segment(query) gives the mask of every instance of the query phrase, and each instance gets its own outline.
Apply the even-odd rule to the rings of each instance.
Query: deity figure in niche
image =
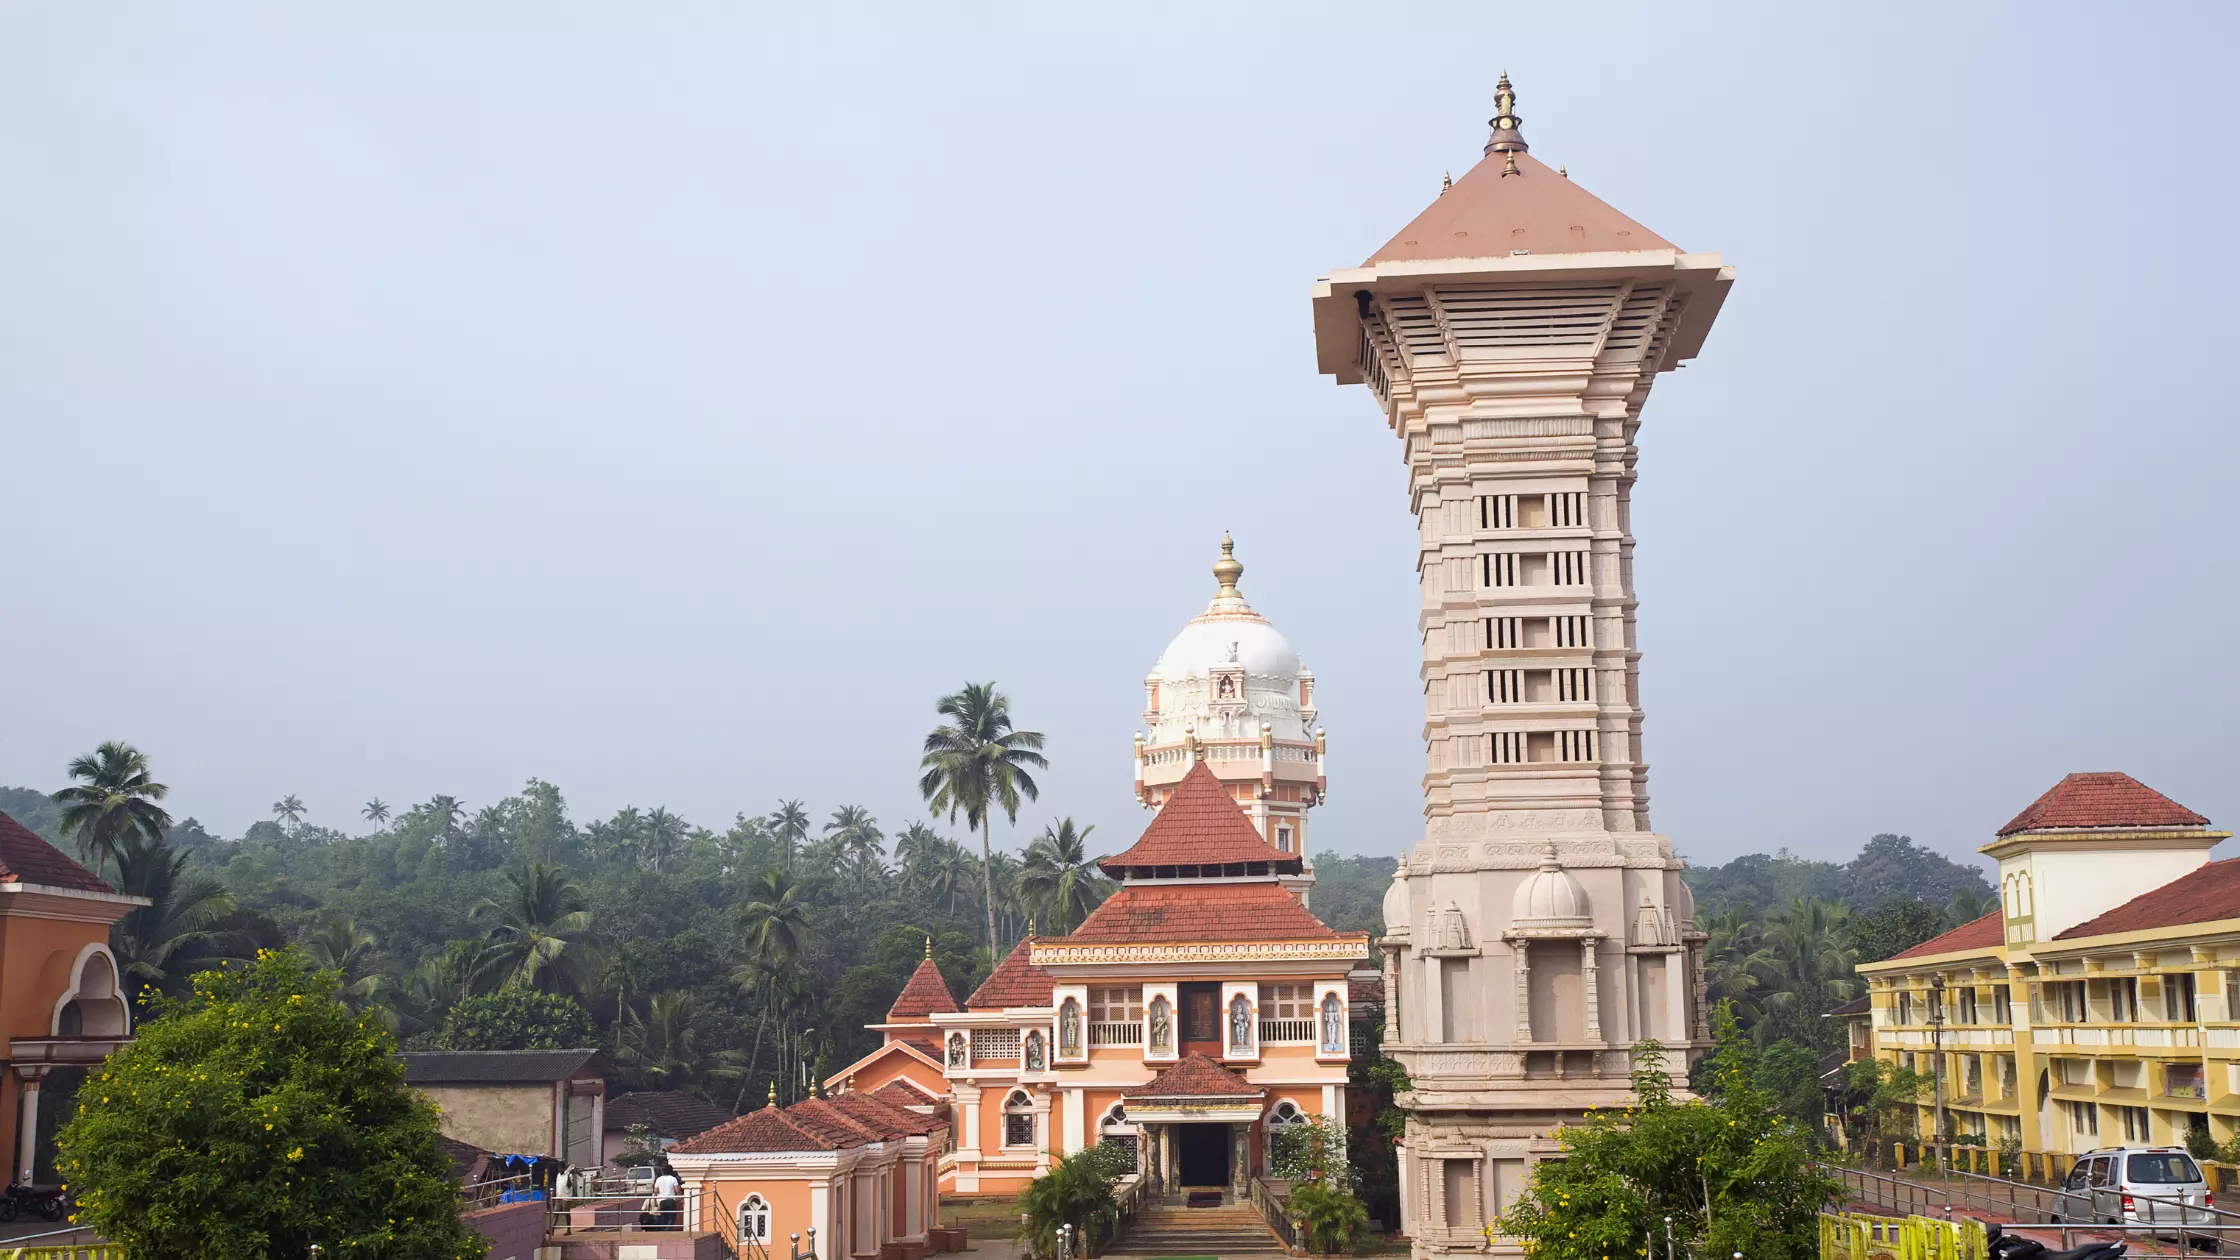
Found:
[[[1321,1005],[1320,1017],[1321,1023],[1321,1050],[1327,1054],[1341,1053],[1344,1049],[1344,1027],[1341,1005],[1335,993],[1326,995]]]
[[[1252,1044],[1252,1035],[1250,1007],[1245,995],[1239,992],[1232,1000],[1230,1007],[1230,1042],[1233,1049],[1241,1051],[1249,1049]]]
[[[1060,1056],[1070,1058],[1080,1057],[1082,1050],[1081,1010],[1077,1001],[1069,996],[1060,1010],[1058,1037]]]
[[[1236,679],[1232,676],[1224,675],[1218,680],[1217,695],[1219,699],[1233,699],[1236,694]]]
[[[1029,1031],[1024,1040],[1024,1069],[1030,1072],[1043,1071],[1045,1066],[1044,1041],[1040,1031]]]
[[[1166,1052],[1172,1048],[1172,1021],[1168,1003],[1165,995],[1158,995],[1152,1000],[1149,1013],[1149,1047],[1156,1052]]]
[[[948,1040],[947,1066],[952,1069],[965,1067],[966,1061],[966,1041],[962,1035],[955,1035]]]

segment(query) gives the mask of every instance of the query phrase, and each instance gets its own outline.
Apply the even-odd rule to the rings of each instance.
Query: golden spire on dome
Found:
[[[769,1085],[767,1099],[767,1106],[771,1108],[776,1108],[778,1104],[777,1093],[774,1078]]]
[[[930,934],[927,934],[925,938],[924,955],[925,959],[931,960],[933,956],[933,949]]]
[[[1498,152],[1511,154],[1528,151],[1529,147],[1521,135],[1521,117],[1515,113],[1516,96],[1504,69],[1497,84],[1496,93],[1496,115],[1488,122],[1493,131],[1483,152],[1488,155]],[[1512,157],[1502,174],[1521,174]]]
[[[1244,566],[1233,558],[1234,541],[1226,531],[1221,544],[1221,558],[1212,568],[1212,572],[1221,584],[1216,599],[1243,599],[1236,583],[1244,571]]]

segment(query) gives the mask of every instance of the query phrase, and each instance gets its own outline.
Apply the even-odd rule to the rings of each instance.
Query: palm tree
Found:
[[[435,822],[439,833],[448,840],[456,835],[458,822],[464,815],[464,805],[454,796],[440,794],[433,797],[421,808]]]
[[[863,806],[847,805],[836,809],[824,829],[826,836],[835,841],[839,865],[853,875],[867,876],[875,869],[884,870],[884,837],[871,813]]]
[[[793,878],[783,871],[769,870],[750,884],[749,893],[754,899],[742,908],[742,918],[755,955],[759,959],[773,962],[799,958],[806,947],[810,931],[807,904]]]
[[[1737,902],[1724,907],[1714,914],[1699,917],[1699,927],[1710,936],[1705,945],[1704,966],[1711,1001],[1733,1001],[1739,1018],[1747,1022],[1755,1018],[1758,1008],[1755,995],[1767,956],[1762,952],[1759,922],[1754,907]]]
[[[940,834],[924,823],[913,821],[905,826],[895,837],[894,855],[905,881],[914,885],[924,883],[929,879],[941,849],[947,842]]]
[[[935,815],[946,813],[952,822],[960,811],[981,832],[986,921],[991,960],[997,956],[995,883],[990,832],[992,812],[999,807],[1014,824],[1022,798],[1037,799],[1040,792],[1027,768],[1046,768],[1048,763],[1039,750],[1045,745],[1042,733],[1014,729],[1007,698],[992,683],[967,683],[962,691],[943,697],[937,702],[937,713],[951,720],[935,728],[924,740],[919,789]]]
[[[1016,882],[1020,900],[1056,933],[1068,932],[1111,893],[1111,882],[1097,869],[1097,860],[1086,855],[1085,842],[1094,825],[1078,829],[1070,816],[1051,825],[1029,845]]]
[[[231,895],[216,880],[187,874],[188,854],[137,831],[124,832],[115,853],[119,892],[150,901],[124,915],[111,930],[111,943],[128,989],[174,994],[182,991],[191,975],[221,960],[238,959],[249,952],[247,935],[231,927],[237,907]]]
[[[295,825],[300,823],[306,811],[306,807],[299,796],[291,793],[272,805],[272,810],[276,819],[284,825]]]
[[[658,806],[646,816],[643,826],[642,846],[654,873],[659,873],[667,856],[673,852],[683,839],[683,824],[679,818]]]
[[[949,913],[955,915],[958,894],[968,885],[974,864],[961,846],[944,837],[930,864],[928,874],[928,888],[931,893],[944,899]]]
[[[391,814],[391,808],[377,796],[369,801],[360,813],[377,827],[384,826]]]
[[[1814,897],[1801,897],[1767,915],[1762,937],[1763,973],[1773,993],[1768,997],[1767,1008],[1800,1007],[1799,1017],[1813,1020],[1812,1028],[1823,1022],[1815,1018],[1832,1002],[1850,998],[1855,984],[1856,950],[1849,943],[1844,927],[1846,915],[1843,905]]]
[[[345,918],[330,922],[322,929],[306,936],[300,943],[305,957],[315,968],[337,972],[342,978],[341,997],[354,1010],[377,1001],[388,991],[391,982],[376,967],[377,940],[371,933],[357,926],[353,919]]]
[[[695,1026],[699,1011],[690,993],[674,990],[652,996],[643,1015],[628,1007],[618,1035],[618,1057],[637,1079],[640,1088],[679,1089],[710,1099],[709,1085],[739,1076],[744,1070],[743,1057],[735,1050],[706,1051],[700,1047]]]
[[[579,976],[593,915],[586,907],[585,891],[566,870],[540,862],[508,874],[509,891],[503,899],[487,898],[474,907],[474,916],[496,920],[487,935],[494,948],[487,963],[493,974],[503,973],[502,987],[540,988],[546,979],[572,986]]]
[[[783,800],[769,818],[770,829],[779,841],[784,863],[789,869],[792,865],[796,849],[806,841],[812,821],[800,800]]]
[[[1956,891],[1945,909],[1945,914],[1948,928],[1956,928],[1999,909],[1998,899],[1987,892],[1980,893],[1964,888]]]
[[[52,799],[61,805],[60,834],[65,838],[77,836],[81,855],[95,867],[116,856],[134,835],[152,844],[160,841],[172,819],[157,803],[167,794],[167,787],[152,780],[147,757],[132,746],[116,741],[106,741],[91,754],[76,758],[66,767],[69,778],[82,781],[54,793]]]

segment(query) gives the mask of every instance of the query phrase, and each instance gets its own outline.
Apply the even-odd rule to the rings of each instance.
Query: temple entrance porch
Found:
[[[1231,1184],[1232,1125],[1211,1123],[1184,1123],[1176,1126],[1176,1180],[1178,1189],[1225,1188]]]

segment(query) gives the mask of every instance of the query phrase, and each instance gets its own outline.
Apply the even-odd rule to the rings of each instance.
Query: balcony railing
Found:
[[[1088,1026],[1090,1047],[1125,1047],[1142,1045],[1144,1038],[1144,1025],[1140,1021],[1130,1022],[1091,1022]]]
[[[1291,1044],[1314,1043],[1317,1038],[1317,1021],[1311,1018],[1303,1019],[1264,1019],[1259,1022],[1260,1040],[1262,1044]]]

